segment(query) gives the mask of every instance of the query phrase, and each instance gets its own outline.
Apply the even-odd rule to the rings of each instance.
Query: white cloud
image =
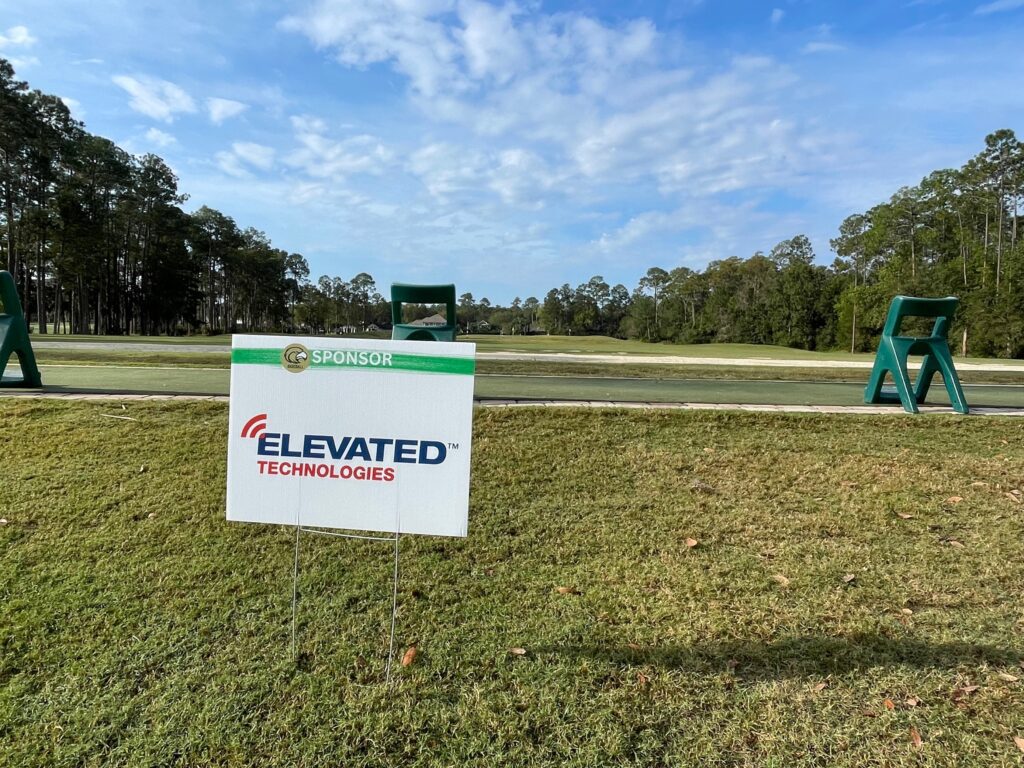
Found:
[[[215,154],[215,162],[220,169],[231,176],[238,178],[251,178],[252,174],[244,167],[242,162],[238,156],[232,152],[222,151]]]
[[[0,33],[0,48],[17,47],[31,47],[37,40],[30,33],[27,27],[23,26],[13,26],[7,29],[6,33]]]
[[[771,24],[776,27],[782,20],[785,14],[783,10],[775,7],[772,11],[770,18]]]
[[[38,57],[32,56],[27,57],[9,57],[8,60],[13,68],[20,73],[25,70],[39,65],[40,61]]]
[[[210,120],[216,125],[219,125],[225,121],[240,114],[248,108],[248,104],[234,100],[216,97],[211,97],[206,100],[206,104]]]
[[[113,82],[131,95],[130,105],[132,109],[151,118],[169,123],[173,121],[175,115],[179,113],[191,113],[197,110],[190,95],[177,85],[171,82],[150,77],[132,77],[123,75],[112,77]]]
[[[838,52],[846,50],[844,45],[832,42],[822,41],[813,41],[808,43],[801,49],[803,53],[808,54]]]
[[[254,179],[253,169],[268,171],[273,168],[276,156],[276,149],[253,142],[233,142],[230,151],[218,151],[214,157],[214,162],[221,171],[236,178],[245,179]]]
[[[292,116],[291,121],[299,146],[284,159],[287,164],[315,178],[338,179],[354,174],[378,175],[394,160],[394,153],[377,137],[365,133],[338,139],[327,136],[328,127],[323,120],[309,115]]]
[[[236,157],[248,164],[262,170],[269,170],[273,165],[275,154],[275,150],[267,146],[251,142],[236,142],[232,144],[232,150]]]
[[[1015,9],[1024,8],[1024,0],[996,0],[979,6],[975,9],[974,13],[978,15],[986,15],[994,13],[1015,10]]]
[[[318,0],[305,14],[285,18],[280,25],[285,29],[304,33],[319,48],[334,48],[339,62],[351,66],[362,66],[391,61],[397,70],[410,78],[417,91],[433,96],[443,87],[455,87],[453,66],[459,49],[444,23],[431,17],[452,11],[455,4],[446,0],[371,0],[355,3],[344,0]]]
[[[486,176],[485,159],[479,152],[467,151],[466,148],[440,142],[423,146],[410,156],[407,169],[420,179],[431,196],[442,201],[447,201],[451,196],[477,188]]]
[[[145,135],[146,139],[160,148],[165,148],[177,142],[175,137],[170,134],[153,127],[148,130]]]
[[[80,101],[69,97],[59,96],[60,100],[67,106],[73,117],[79,120],[83,120],[86,114],[82,106]]]
[[[470,0],[460,5],[460,15],[465,26],[454,34],[461,44],[469,73],[474,79],[492,78],[501,84],[510,80],[522,66],[528,63],[528,58],[513,23],[516,10],[514,6],[498,8],[486,3]]]

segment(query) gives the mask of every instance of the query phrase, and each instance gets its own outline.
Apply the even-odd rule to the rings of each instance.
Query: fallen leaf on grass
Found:
[[[981,481],[980,481],[976,481],[971,483],[971,487],[987,487],[989,483]]]
[[[140,474],[146,472],[147,468],[145,465],[141,465],[143,466],[140,466],[139,471]]]
[[[958,540],[952,539],[948,539],[944,540],[953,548],[963,548],[964,544]]]
[[[895,709],[895,704],[891,699],[887,698],[883,702],[883,704],[886,709],[891,711]]]
[[[698,479],[695,479],[691,485],[691,489],[697,491],[709,494],[713,494],[717,493],[716,488]]]
[[[556,592],[562,595],[579,595],[579,590],[574,587],[558,586],[560,587],[556,587]]]
[[[1007,498],[1015,503],[1020,504],[1023,502],[1020,496],[1009,493],[1004,494]]]
[[[905,700],[905,704],[909,707],[916,707],[920,704],[920,700],[916,697],[910,696]]]
[[[852,583],[856,578],[855,574],[846,573],[842,577],[843,583],[848,584]]]
[[[828,686],[828,682],[821,682],[812,687],[812,692],[820,692]]]
[[[518,647],[514,647],[509,649],[509,654],[516,656],[524,656],[527,654],[527,650],[524,648]]]
[[[963,501],[963,497],[959,496],[951,496],[946,499],[946,503],[957,504]]]
[[[400,664],[404,667],[410,666],[414,661],[418,652],[417,647],[414,645],[409,647],[403,656]]]
[[[899,518],[906,520],[913,519],[914,516],[910,514],[904,513],[896,513]]]
[[[790,579],[782,574],[773,574],[772,578],[783,587],[788,587],[790,583]]]
[[[6,518],[0,518],[0,525],[4,525],[8,524],[8,522]]]
[[[650,681],[650,677],[646,675],[642,672],[638,671],[637,674],[637,680],[638,684],[642,687],[646,686]]]
[[[157,515],[156,514],[155,512],[152,512],[147,515],[148,519],[155,519]]]
[[[906,608],[902,608],[901,613],[908,616],[913,614],[914,613],[912,609]]]
[[[955,701],[958,701],[976,692],[981,687],[978,685],[969,685],[954,690],[950,697]]]
[[[1018,677],[1008,673],[1001,672],[997,674],[999,678],[1004,681],[1013,683],[1019,681]]]
[[[685,544],[687,548],[692,548],[697,546],[699,542],[695,539],[691,538],[685,538]]]
[[[1021,752],[1024,752],[1024,738],[1020,737],[1014,737],[1013,741],[1017,747]]]
[[[921,736],[918,731],[915,727],[911,727],[909,733],[910,740],[914,747],[919,749],[922,747],[923,741]]]

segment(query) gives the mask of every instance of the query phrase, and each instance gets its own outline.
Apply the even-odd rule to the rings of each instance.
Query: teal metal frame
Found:
[[[32,349],[27,326],[13,277],[8,271],[0,271],[0,300],[4,312],[0,314],[0,387],[18,387],[37,388],[42,386],[41,378]],[[3,374],[12,354],[17,354],[22,373],[22,380],[3,381]]]
[[[957,297],[925,298],[895,296],[891,302],[870,379],[865,391],[865,402],[869,404],[886,403],[900,403],[908,413],[919,413],[918,406],[925,402],[934,374],[941,373],[953,410],[966,415],[969,410],[953,361],[947,340],[949,326],[959,303]],[[935,318],[931,334],[925,338],[900,335],[902,320],[908,317]],[[916,382],[912,385],[908,369],[909,355],[923,355],[923,361]],[[883,390],[886,373],[891,373],[895,384],[895,390]]]
[[[455,341],[457,334],[455,288],[454,284],[440,285],[416,285],[395,283],[391,287],[392,317],[392,340]],[[441,304],[446,305],[446,325],[426,327],[402,323],[402,303]]]

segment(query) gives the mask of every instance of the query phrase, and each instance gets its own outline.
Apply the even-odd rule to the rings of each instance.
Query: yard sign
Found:
[[[467,535],[475,344],[234,335],[233,339],[230,392],[227,506],[227,520],[382,532],[456,536]]]

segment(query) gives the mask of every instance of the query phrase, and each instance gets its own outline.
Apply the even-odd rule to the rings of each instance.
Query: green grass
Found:
[[[755,366],[691,365],[644,363],[589,363],[567,362],[557,359],[529,360],[499,360],[477,358],[477,373],[488,375],[523,376],[558,376],[611,378],[760,380],[866,382],[868,371],[859,369],[834,368]],[[164,367],[227,368],[231,365],[228,351],[207,352],[141,351],[54,348],[42,347],[36,350],[37,361],[43,366],[78,365],[128,367]],[[1024,368],[1019,372],[1000,372],[965,370],[960,372],[961,382],[968,383],[1024,384]]]
[[[873,361],[873,354],[837,351],[819,352],[769,345],[739,344],[682,344],[662,343],[654,344],[616,339],[602,336],[526,336],[468,335],[459,337],[459,341],[473,341],[481,352],[516,352],[542,354],[560,353],[567,354],[608,354],[612,355],[677,356],[704,358],[714,357],[731,359],[756,358],[777,360],[838,361]],[[125,344],[154,343],[170,346],[197,344],[228,347],[232,343],[229,335],[209,337],[197,336],[179,337],[58,335],[50,334],[45,336],[33,336],[34,340],[49,341]],[[975,363],[994,362],[1005,365],[1019,365],[1024,373],[1024,361],[968,357],[956,357],[958,361]],[[386,332],[368,336],[344,337],[349,338],[385,338]]]
[[[109,350],[37,347],[34,351],[38,364],[43,365],[71,364],[122,367],[130,366],[153,367],[197,367],[228,368],[230,364],[230,351],[192,352],[176,351],[169,345],[168,351],[133,351],[121,349]]]
[[[475,383],[476,396],[485,398],[599,400],[657,402],[735,403],[801,405],[859,405],[863,403],[864,382],[849,379],[761,380],[754,378],[729,380],[710,375],[691,378],[635,378],[562,375],[556,376],[479,375]],[[55,392],[94,391],[152,393],[229,394],[229,371],[225,368],[156,367],[130,366],[119,368],[107,366],[72,364],[40,365],[46,390]],[[992,386],[967,384],[964,388],[968,403],[978,406],[1024,407],[1024,386]],[[938,382],[931,390],[930,403],[949,404],[944,391]],[[788,368],[776,372],[776,376],[787,376]]]
[[[1024,704],[1024,627],[1021,505],[1011,500],[1024,458],[1024,423],[1016,420],[879,418],[485,409],[476,413],[469,538],[463,540],[405,538],[398,632],[402,649],[415,641],[421,652],[390,689],[381,685],[390,564],[387,546],[310,537],[304,539],[299,663],[288,658],[292,534],[284,528],[227,523],[223,518],[226,408],[212,404],[76,404],[8,400],[0,426],[5,451],[0,576],[0,764],[15,766],[226,765],[450,766],[1019,766]],[[910,744],[911,727],[924,739],[920,750]]]

